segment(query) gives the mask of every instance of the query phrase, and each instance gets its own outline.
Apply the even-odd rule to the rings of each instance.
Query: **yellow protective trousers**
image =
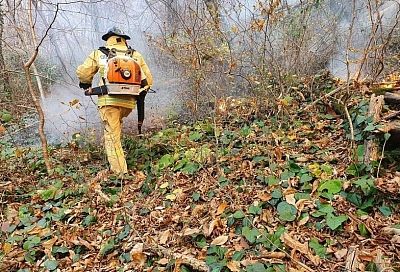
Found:
[[[123,118],[128,116],[132,110],[132,109],[119,106],[112,106],[106,105],[99,108],[100,117],[104,124],[104,132],[105,148],[109,164],[110,164],[111,171],[118,175],[127,173],[127,165],[122,147],[121,141],[122,121]]]

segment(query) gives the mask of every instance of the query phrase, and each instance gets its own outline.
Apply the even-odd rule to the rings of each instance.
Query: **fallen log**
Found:
[[[393,135],[400,135],[400,121],[393,121],[386,123],[378,130],[384,133],[389,133]]]
[[[384,120],[389,120],[398,116],[400,116],[400,111],[396,111],[396,112],[391,113],[387,115],[382,118]]]
[[[387,104],[398,105],[400,105],[400,94],[398,93],[386,92],[384,96],[384,99]]]

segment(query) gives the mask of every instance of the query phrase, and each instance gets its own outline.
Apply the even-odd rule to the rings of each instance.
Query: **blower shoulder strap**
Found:
[[[100,47],[97,49],[107,56],[109,56],[110,50],[109,48],[105,47]]]
[[[110,52],[114,51],[113,50],[103,46],[101,47],[99,47],[98,50],[100,51],[108,57],[110,56]],[[117,51],[120,52],[125,52],[127,56],[130,56],[131,58],[136,50],[129,46],[127,50],[119,51],[120,50],[115,50],[117,53]]]

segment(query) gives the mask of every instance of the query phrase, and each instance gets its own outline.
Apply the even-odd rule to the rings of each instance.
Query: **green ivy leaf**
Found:
[[[361,223],[359,224],[358,225],[358,229],[360,233],[360,235],[366,238],[367,238],[371,235],[370,234],[368,230],[365,225],[366,224]]]
[[[200,197],[201,197],[200,193],[196,192],[194,192],[192,196],[192,198],[195,202],[199,201]]]
[[[82,221],[82,226],[87,227],[93,224],[97,221],[97,218],[94,216],[89,214],[89,215],[86,216]]]
[[[195,142],[199,140],[203,137],[203,134],[197,131],[190,133],[189,138],[191,141],[195,141]]]
[[[282,191],[280,189],[277,189],[273,190],[271,194],[272,198],[278,199],[282,197]]]
[[[242,234],[251,244],[255,243],[257,237],[260,233],[259,232],[256,228],[251,228],[247,226],[246,226],[242,228]]]
[[[315,254],[323,258],[326,257],[326,251],[327,251],[326,247],[320,244],[319,245],[319,241],[316,238],[312,238],[309,242],[309,247],[313,249],[315,253]]]
[[[392,215],[392,211],[391,208],[385,205],[383,205],[379,207],[380,212],[386,217],[388,217]]]
[[[30,236],[26,239],[28,240],[24,242],[23,247],[24,250],[29,250],[33,248],[34,247],[39,245],[41,241],[41,238],[37,236]]]
[[[325,181],[321,184],[320,185],[318,189],[319,192],[324,194],[325,189],[328,192],[324,195],[326,196],[330,199],[332,198],[334,194],[336,194],[340,192],[342,188],[342,181],[338,179],[333,179],[335,180],[329,180]]]
[[[258,215],[261,214],[262,210],[262,208],[257,205],[258,206],[252,205],[251,205],[248,210],[249,213],[254,215]]]
[[[344,215],[336,216],[331,213],[332,214],[328,214],[326,218],[327,225],[328,225],[330,229],[335,230],[339,227],[346,221],[347,221],[348,217],[349,216]]]
[[[58,262],[55,260],[46,260],[43,264],[45,268],[46,268],[50,271],[51,271],[55,270],[58,266]]]
[[[12,119],[12,115],[8,113],[3,113],[1,116],[1,121],[3,121],[5,123],[10,122]]]
[[[297,211],[296,207],[295,206],[290,204],[285,201],[278,203],[277,210],[279,215],[279,219],[283,220],[284,221],[294,221],[296,217]]]
[[[237,211],[233,214],[233,217],[236,219],[241,219],[245,217],[245,215],[243,211],[239,210]]]
[[[158,163],[158,166],[160,170],[164,169],[170,166],[174,161],[173,157],[169,154],[167,154],[162,157],[161,158]]]
[[[245,255],[245,251],[241,250],[243,251],[235,251],[233,255],[232,256],[232,260],[237,261],[241,261]]]
[[[265,272],[267,271],[264,265],[265,264],[260,263],[257,263],[253,264],[246,266],[246,271],[249,272]]]
[[[186,167],[182,168],[182,172],[188,174],[193,174],[198,171],[200,167],[197,163],[189,162],[184,166]]]
[[[106,243],[101,246],[100,253],[101,256],[107,255],[109,253],[113,250],[115,246],[115,242],[114,238],[110,238]]]
[[[125,239],[130,234],[131,228],[129,224],[126,224],[120,233],[119,234],[118,233],[117,240],[121,241]]]
[[[300,179],[300,183],[302,183],[302,184],[307,182],[312,181],[313,177],[308,174],[303,174]]]

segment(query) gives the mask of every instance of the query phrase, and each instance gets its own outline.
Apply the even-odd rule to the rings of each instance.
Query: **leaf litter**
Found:
[[[399,174],[389,172],[377,179],[364,175],[349,174],[352,162],[349,156],[350,144],[346,139],[343,120],[338,115],[328,119],[318,112],[304,113],[301,120],[290,119],[251,118],[255,102],[251,100],[236,101],[232,109],[221,113],[215,120],[207,120],[190,125],[179,125],[148,135],[144,140],[125,139],[129,164],[134,168],[133,176],[121,181],[112,178],[109,173],[98,171],[105,166],[99,152],[75,147],[55,148],[51,151],[57,166],[56,171],[50,178],[43,175],[34,152],[29,150],[20,156],[9,156],[1,164],[30,165],[27,169],[20,171],[16,167],[2,166],[4,182],[0,184],[2,209],[0,264],[2,271],[207,271],[344,271],[371,271],[371,267],[385,267],[400,269],[400,216],[398,212]]]

